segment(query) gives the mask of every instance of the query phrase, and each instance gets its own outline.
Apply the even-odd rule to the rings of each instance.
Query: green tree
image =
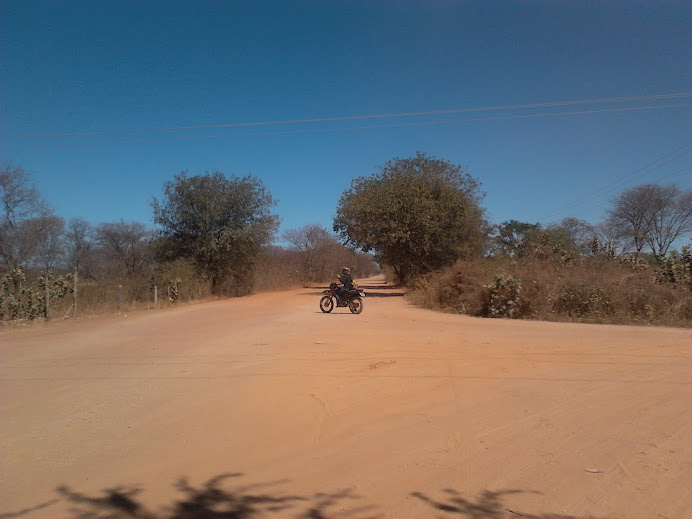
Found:
[[[333,228],[351,245],[360,248],[365,252],[374,251],[378,261],[391,266],[401,282],[405,283],[415,276],[450,264],[460,258],[480,254],[484,249],[487,226],[480,203],[483,197],[478,182],[456,165],[419,153],[411,158],[390,160],[373,176],[356,178],[339,202]]]
[[[217,172],[188,177],[187,172],[182,172],[164,186],[164,197],[162,201],[153,200],[154,221],[160,228],[159,258],[170,260],[185,258],[191,260],[197,269],[210,282],[213,294],[238,295],[249,292],[254,266],[262,247],[271,242],[278,226],[278,217],[269,211],[275,203],[260,180],[251,176],[226,178],[223,173]]]
[[[558,224],[552,224],[544,228],[538,223],[534,224],[515,220],[506,221],[496,227],[496,234],[493,240],[496,245],[496,250],[512,257],[518,257],[536,252],[544,247],[553,247],[558,246],[562,250],[570,254],[578,255],[588,243],[585,238],[589,231],[593,232],[591,226],[586,222],[572,218],[566,218]]]
[[[520,255],[524,250],[529,241],[538,241],[540,237],[541,226],[537,223],[533,224],[516,220],[510,220],[502,223],[497,227],[497,234],[495,240],[503,252],[510,256]]]

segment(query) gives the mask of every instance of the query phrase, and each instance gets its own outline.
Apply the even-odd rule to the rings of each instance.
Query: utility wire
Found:
[[[692,166],[686,166],[671,173],[668,173],[653,179],[653,182],[656,183],[661,181],[665,179],[674,178],[679,177],[677,176],[682,176],[681,173],[685,172],[688,174],[692,170]]]
[[[618,178],[612,182],[569,203],[553,210],[545,215],[540,221],[545,221],[555,214],[591,202],[609,192],[611,192],[625,185],[652,173],[690,153],[690,144],[688,143],[662,155],[644,166],[632,172]]]
[[[176,137],[152,137],[122,140],[116,142],[158,142],[170,140],[198,140],[228,138],[288,135],[329,133],[346,131],[401,128],[420,126],[429,126],[470,122],[494,121],[548,117],[553,117],[629,111],[646,110],[667,108],[686,107],[692,106],[692,103],[655,105],[632,107],[589,110],[532,114],[512,115],[489,117],[459,118],[403,123],[365,125],[330,128],[320,128],[293,130],[208,135]],[[84,144],[73,144],[71,145],[64,145],[61,147],[79,147]],[[96,133],[89,136],[104,136],[109,134],[103,133]],[[86,134],[79,136],[87,136]]]
[[[655,184],[668,179],[675,178],[679,176],[683,173],[688,173],[692,168],[691,166],[686,166],[675,171],[666,173],[650,180],[649,183],[653,183]],[[588,206],[601,208],[605,208],[610,205],[610,202],[593,200],[593,203],[588,203],[584,205]]]
[[[552,211],[546,215],[545,219],[558,212],[583,205],[594,200],[625,185],[656,171],[669,164],[683,157],[691,151],[687,150],[678,155],[679,152],[690,146],[688,144],[661,156],[652,162],[638,169],[633,172],[618,178],[614,181],[562,207]],[[669,159],[660,164],[656,164],[664,159]]]
[[[583,115],[601,113],[643,110],[692,106],[692,102],[682,104],[654,105],[647,106],[589,110],[533,114],[513,115],[490,117],[466,118],[460,118],[404,123],[398,123],[375,125],[367,125],[333,128],[310,129],[267,132],[244,134],[201,136],[195,138],[222,138],[222,137],[283,135],[313,133],[325,133],[341,131],[373,129],[401,128],[419,126],[428,126],[468,122],[493,121],[518,119],[548,117],[554,117],[572,115]]]
[[[0,140],[39,139],[109,135],[140,133],[165,132],[188,130],[254,127],[258,126],[308,124],[343,121],[413,117],[491,111],[530,109],[550,107],[610,103],[678,99],[692,97],[692,92],[640,96],[604,98],[580,100],[540,103],[508,105],[428,111],[376,114],[351,116],[254,122],[163,127],[114,131],[74,132],[69,133],[37,134],[0,136]]]

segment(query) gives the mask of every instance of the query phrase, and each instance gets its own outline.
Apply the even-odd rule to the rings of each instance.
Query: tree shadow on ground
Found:
[[[120,486],[102,490],[100,495],[92,496],[76,491],[67,486],[60,486],[55,490],[72,506],[69,517],[73,519],[245,519],[271,516],[292,517],[299,519],[328,519],[330,508],[338,506],[341,511],[346,507],[345,501],[360,499],[350,488],[333,493],[318,493],[308,496],[284,494],[271,489],[286,482],[286,480],[260,484],[228,486],[229,480],[243,476],[240,472],[217,475],[197,487],[190,484],[186,478],[180,478],[174,487],[181,496],[170,505],[155,511],[144,505],[139,495],[143,490],[135,486]],[[376,508],[371,505],[351,508],[348,513],[355,514]]]
[[[288,517],[298,519],[328,519],[338,511],[339,516],[357,519],[371,519],[382,516],[381,506],[363,503],[362,497],[355,494],[351,488],[331,493],[316,493],[307,496],[286,494],[276,490],[277,486],[290,482],[285,480],[247,485],[229,484],[244,475],[240,473],[219,474],[196,487],[185,478],[180,478],[174,486],[178,494],[170,504],[158,510],[152,510],[140,499],[143,489],[133,485],[106,488],[96,495],[88,495],[64,485],[57,488],[56,492],[70,507],[67,518],[72,519],[251,519],[267,517]],[[441,498],[433,498],[421,492],[412,492],[411,495],[430,507],[437,517],[458,516],[473,519],[598,519],[593,517],[576,516],[553,513],[531,514],[512,507],[505,502],[508,496],[519,494],[542,494],[536,491],[515,489],[481,492],[475,500],[464,498],[461,492],[451,489],[443,489]],[[40,505],[20,511],[0,514],[0,519],[18,518],[58,503],[58,498]]]
[[[405,296],[403,292],[382,292],[370,291],[365,288],[366,298],[380,298],[401,297]]]
[[[40,510],[46,508],[55,504],[60,500],[54,499],[35,506],[17,511],[16,512],[0,513],[0,519],[10,519],[25,516],[35,511]]]
[[[469,519],[516,519],[520,518],[531,519],[598,519],[593,517],[581,517],[551,513],[541,514],[531,514],[509,508],[504,502],[507,496],[518,494],[541,494],[540,492],[515,489],[492,491],[486,490],[479,494],[475,501],[462,497],[462,493],[452,489],[443,489],[445,496],[441,499],[433,499],[420,492],[414,492],[409,495],[417,498],[436,510],[465,517]]]
[[[359,285],[359,289],[364,291],[367,297],[402,297],[405,295],[405,291],[401,290],[399,286],[385,285],[369,285],[365,284],[363,285]]]
[[[403,297],[405,293],[390,286],[382,287],[384,286],[370,286],[364,285],[357,288],[366,294],[366,298],[378,298],[399,297]],[[327,286],[323,287],[309,287],[311,292],[306,292],[300,295],[313,297],[323,295],[323,291],[328,289],[330,287]]]

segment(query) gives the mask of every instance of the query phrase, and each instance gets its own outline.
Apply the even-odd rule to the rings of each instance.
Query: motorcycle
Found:
[[[335,307],[348,307],[352,314],[360,314],[363,309],[363,303],[362,298],[365,297],[365,293],[355,287],[351,290],[347,292],[343,298],[336,295],[341,287],[338,283],[331,283],[328,290],[323,291],[324,296],[320,300],[320,308],[323,313],[330,313]]]

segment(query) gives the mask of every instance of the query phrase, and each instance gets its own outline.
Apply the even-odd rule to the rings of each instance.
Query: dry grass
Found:
[[[112,276],[102,280],[80,277],[77,286],[77,306],[76,315],[81,318],[156,309],[162,309],[177,305],[216,300],[224,297],[212,295],[210,284],[200,276],[188,262],[179,260],[150,271],[146,275],[128,276]],[[299,255],[284,253],[262,256],[257,263],[243,275],[229,276],[229,292],[237,296],[260,292],[292,290],[305,285],[306,278]],[[33,271],[28,279],[24,279],[22,287],[31,287],[41,298],[36,304],[36,310],[30,313],[26,310],[31,302],[26,292],[16,292],[20,309],[15,313],[9,312],[7,300],[3,305],[3,294],[16,295],[12,286],[5,293],[0,286],[0,323],[24,323],[34,320],[43,322],[45,313],[45,303],[43,297],[43,290],[36,287],[39,276]],[[66,282],[69,288],[60,299],[53,300],[50,309],[51,320],[60,320],[74,317],[74,280],[70,277]],[[370,275],[371,271],[363,272],[356,270],[357,276]],[[320,279],[315,282],[327,282],[334,279]],[[341,262],[337,262],[335,269],[337,273]]]
[[[653,267],[634,269],[631,265],[601,257],[585,257],[574,259],[556,255],[534,255],[518,259],[504,258],[461,261],[449,268],[420,279],[408,294],[413,302],[423,307],[477,316],[494,317],[528,318],[555,321],[660,325],[688,327],[692,321],[692,302],[689,284],[662,283],[655,280]]]

